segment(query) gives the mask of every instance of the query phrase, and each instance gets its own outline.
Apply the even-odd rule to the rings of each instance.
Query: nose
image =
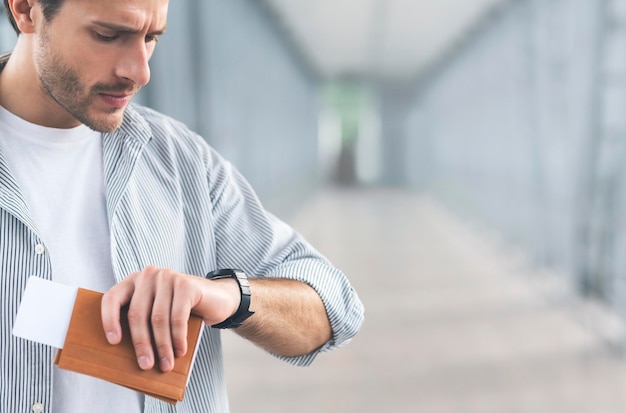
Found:
[[[150,73],[149,60],[151,56],[151,51],[148,44],[142,39],[139,41],[135,41],[127,45],[123,50],[122,56],[116,68],[116,74],[117,76],[131,81],[140,87],[146,85],[150,79]]]

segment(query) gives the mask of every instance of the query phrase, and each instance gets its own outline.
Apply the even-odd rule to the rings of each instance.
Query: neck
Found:
[[[64,129],[77,126],[80,124],[51,98],[42,89],[35,65],[33,51],[30,43],[32,39],[30,35],[20,34],[14,51],[0,55],[0,105],[17,116],[32,123],[48,127]]]

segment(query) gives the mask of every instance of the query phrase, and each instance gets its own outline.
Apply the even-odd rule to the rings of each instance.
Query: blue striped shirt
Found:
[[[200,276],[218,268],[239,268],[256,277],[277,277],[297,279],[311,285],[319,294],[325,306],[333,332],[332,339],[321,348],[305,356],[283,359],[295,365],[309,365],[319,353],[342,345],[355,335],[363,322],[363,306],[348,280],[296,232],[264,209],[249,184],[236,169],[211,148],[203,139],[180,123],[147,108],[133,105],[127,109],[121,127],[114,132],[102,134],[107,210],[110,229],[112,263],[116,282],[150,264]],[[14,178],[0,151],[0,412],[31,412],[34,403],[42,403],[45,413],[50,411],[52,391],[53,348],[14,337],[10,333],[28,276],[34,275],[51,280],[51,266],[48,254],[38,254],[35,246],[46,243],[38,233]],[[145,401],[145,412],[228,412],[228,407],[219,330],[207,329],[204,334],[184,400],[175,407],[149,397]]]

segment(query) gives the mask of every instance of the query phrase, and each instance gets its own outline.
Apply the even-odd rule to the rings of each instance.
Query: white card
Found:
[[[18,337],[59,348],[63,348],[77,294],[78,288],[69,286],[33,276],[29,278],[14,324],[13,334]]]

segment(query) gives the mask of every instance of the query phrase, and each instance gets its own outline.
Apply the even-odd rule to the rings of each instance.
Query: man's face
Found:
[[[41,17],[35,45],[35,58],[43,98],[53,100],[59,109],[57,116],[64,117],[71,114],[70,123],[78,121],[97,131],[106,132],[114,130],[120,126],[124,111],[135,93],[150,80],[148,62],[154,50],[157,38],[165,30],[168,0],[65,0],[60,10],[49,22]]]

